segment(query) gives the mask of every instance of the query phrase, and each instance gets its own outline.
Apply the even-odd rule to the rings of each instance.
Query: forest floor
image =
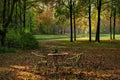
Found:
[[[0,54],[0,80],[120,80],[120,41],[104,41],[100,43],[93,42],[89,43],[88,41],[79,41],[71,43],[72,42],[64,41],[40,41],[39,43],[41,47],[41,48],[37,50],[19,51],[16,53],[8,53]],[[61,68],[57,72],[53,71],[53,67],[48,68],[48,66],[44,65],[41,64],[42,68],[38,69],[39,64],[38,66],[40,60],[41,60],[39,56],[34,55],[31,53],[37,53],[35,54],[47,56],[48,53],[52,53],[55,46],[56,47],[57,47],[60,53],[67,53],[70,55],[74,54],[78,54],[83,53],[80,61],[80,65],[78,68],[70,66]],[[53,62],[51,58],[47,61],[51,61]],[[60,67],[62,67],[61,65]]]

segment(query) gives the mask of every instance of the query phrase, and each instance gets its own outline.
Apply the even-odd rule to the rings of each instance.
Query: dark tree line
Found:
[[[1,18],[2,22],[2,28],[0,30],[0,44],[3,46],[5,46],[5,40],[6,42],[5,38],[6,40],[6,35],[9,29],[10,25],[12,25],[11,29],[12,28],[14,28],[13,24],[14,26],[15,24],[16,29],[17,27],[21,28],[21,31],[24,31],[25,30],[26,22],[26,8],[27,10],[26,5],[27,0],[3,0],[2,13],[2,20]]]
[[[2,21],[2,30],[0,30],[0,34],[1,38],[0,37],[1,45],[4,46],[5,44],[5,39],[7,31],[7,29],[9,25],[12,20],[13,13],[14,11],[15,5],[18,0],[4,0],[3,3],[3,9],[2,18],[3,16]]]

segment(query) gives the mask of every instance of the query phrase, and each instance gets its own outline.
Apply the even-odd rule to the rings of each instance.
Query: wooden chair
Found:
[[[83,53],[79,53],[81,54],[76,54],[72,55],[65,60],[65,65],[68,67],[78,68],[77,69],[81,66],[80,65],[81,61],[80,63]]]

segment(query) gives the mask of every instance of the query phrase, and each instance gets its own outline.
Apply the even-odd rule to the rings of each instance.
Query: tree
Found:
[[[80,7],[78,6],[79,4],[78,5],[79,2],[75,0],[73,2],[73,22],[74,34],[74,41],[76,41],[76,17],[80,9],[77,9]]]
[[[21,22],[19,22],[21,29],[22,32],[22,4],[21,0],[18,1],[19,7],[19,21]]]
[[[94,41],[99,42],[100,42],[100,16],[102,3],[102,0],[97,0],[97,5],[98,17],[97,27],[96,32],[96,40]]]
[[[60,29],[60,33],[64,33],[68,30],[64,30],[67,28],[66,23],[69,18],[69,7],[65,7],[69,5],[64,6],[66,5],[63,4],[65,4],[62,0],[58,0],[58,2],[56,3],[54,16],[56,21],[55,23],[56,25],[57,30]],[[59,31],[58,30],[58,32],[59,32]]]
[[[71,30],[70,35],[70,41],[73,42],[73,28],[72,23],[72,19],[73,7],[72,0],[70,0],[70,32]]]
[[[70,26],[70,42],[73,42],[73,22],[72,24],[73,20],[71,19],[73,19],[72,15],[73,17],[73,1],[71,0],[58,0],[57,3],[61,5],[63,5],[63,9],[62,7],[63,10],[67,8],[69,10],[69,14]],[[61,16],[61,10],[60,9],[62,8],[58,8],[57,12],[58,10],[58,14],[59,12]],[[67,16],[69,15],[66,15],[67,19],[68,17]],[[64,15],[66,14],[65,12]],[[62,15],[63,15],[63,14],[62,13]]]
[[[89,0],[89,40],[91,43],[91,0]]]
[[[112,40],[112,10],[111,8],[110,15],[110,40]]]
[[[24,10],[23,21],[23,26],[25,30],[26,22],[26,0],[23,0],[23,6]]]
[[[117,0],[113,1],[113,7],[114,11],[113,15],[114,17],[113,30],[113,39],[115,39],[115,34],[116,22],[116,1]]]

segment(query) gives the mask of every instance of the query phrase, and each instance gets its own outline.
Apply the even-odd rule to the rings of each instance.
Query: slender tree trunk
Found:
[[[73,32],[72,19],[72,11],[73,13],[72,8],[72,0],[70,0],[70,32],[71,30],[70,35],[70,41],[73,42]]]
[[[15,21],[15,26],[16,24],[15,28],[17,28],[18,24],[17,26],[18,22],[17,20],[18,18],[18,12],[17,7],[18,7],[16,2],[16,8],[15,12],[16,10]]]
[[[6,0],[4,0],[3,11],[3,15],[2,13],[3,19],[3,29],[5,25],[6,13]]]
[[[96,42],[100,42],[100,16],[101,10],[102,0],[98,0],[98,20],[96,33]]]
[[[10,12],[11,7],[10,6],[11,0],[8,0],[8,2],[7,6],[8,4],[7,8],[7,12]]]
[[[25,31],[26,21],[26,0],[24,0],[24,10],[23,21],[23,25]]]
[[[76,41],[76,14],[74,9],[73,14],[73,19],[74,31],[74,41]],[[75,10],[75,2],[77,1],[74,1],[73,3],[73,7]]]
[[[111,9],[110,20],[110,40],[112,40],[112,11]]]
[[[91,43],[91,5],[90,2],[92,1],[89,0],[89,40]]]
[[[3,11],[3,15],[2,13],[3,19],[3,24],[2,22],[3,30],[1,32],[1,45],[4,46],[5,45],[4,41],[5,42],[6,28],[5,27],[6,15],[6,2],[8,1],[4,0]]]
[[[74,41],[76,41],[76,21],[75,12],[74,14],[73,17],[74,15],[73,21],[74,19]]]
[[[30,32],[32,32],[32,16],[30,12]]]
[[[64,35],[66,31],[65,32],[66,29],[64,27]]]
[[[62,25],[60,25],[60,33],[62,36],[63,30]]]
[[[115,5],[114,14],[114,18],[113,29],[113,39],[115,39],[115,34],[116,22],[116,7]]]
[[[19,12],[20,17],[19,17],[21,30],[22,30],[22,26],[23,28],[22,23],[22,8],[21,10],[22,6],[21,8],[22,3],[21,5],[21,0],[19,0],[19,6],[20,14]]]

